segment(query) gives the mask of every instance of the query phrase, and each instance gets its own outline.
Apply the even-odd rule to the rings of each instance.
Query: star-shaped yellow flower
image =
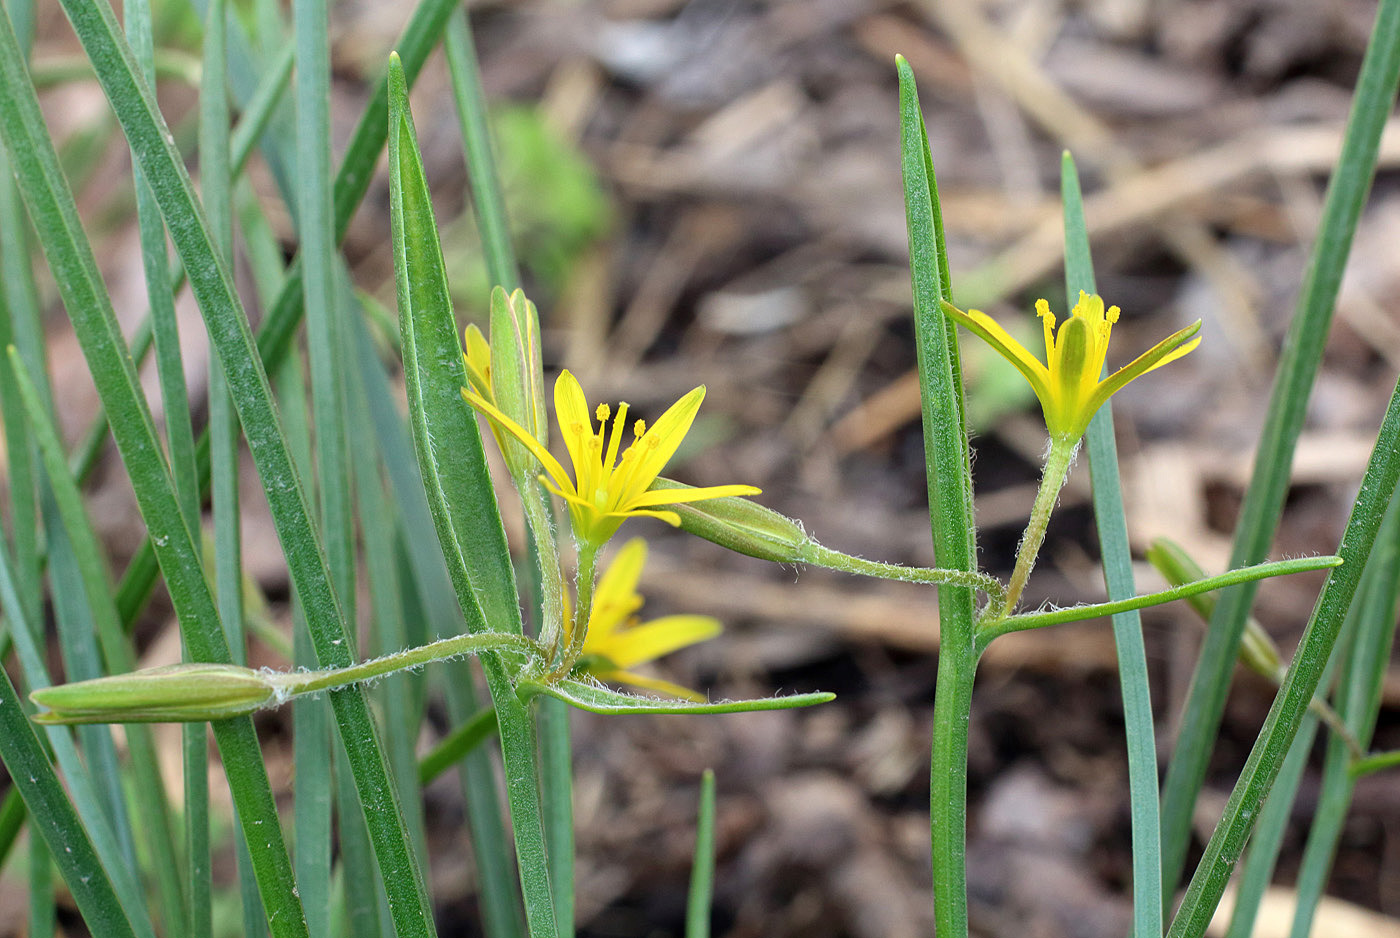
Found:
[[[646,543],[636,537],[625,544],[597,584],[578,668],[603,681],[627,684],[681,698],[703,702],[704,697],[682,686],[630,670],[678,650],[718,636],[722,629],[720,622],[712,617],[696,615],[672,615],[641,623],[636,613],[644,602],[636,590],[647,553]]]
[[[648,491],[691,427],[706,390],[698,386],[670,407],[649,429],[640,419],[634,426],[635,441],[619,454],[629,406],[622,402],[614,418],[607,404],[598,405],[596,430],[585,394],[575,377],[565,369],[555,385],[555,413],[573,468],[573,478],[542,444],[473,388],[463,388],[465,400],[526,446],[546,471],[541,477],[547,487],[568,502],[574,535],[583,543],[595,548],[605,543],[628,517],[643,516],[658,518],[676,527],[681,523],[677,513],[665,510],[666,505],[730,496],[759,494],[759,488],[742,484]]]
[[[1110,334],[1120,312],[1117,306],[1105,308],[1102,298],[1081,291],[1069,318],[1056,331],[1056,319],[1045,300],[1037,300],[1036,311],[1043,323],[1048,365],[1041,362],[989,316],[979,310],[962,311],[945,302],[942,307],[947,314],[983,339],[1022,373],[1041,402],[1049,432],[1053,438],[1076,441],[1083,435],[1092,417],[1110,396],[1139,376],[1188,354],[1199,344],[1200,320],[1173,334],[1101,381]]]

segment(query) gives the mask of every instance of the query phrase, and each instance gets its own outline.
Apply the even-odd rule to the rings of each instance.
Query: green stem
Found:
[[[1349,773],[1352,778],[1356,778],[1379,771],[1400,765],[1400,749],[1374,754],[1356,760],[1349,766]]]
[[[968,935],[966,868],[966,803],[968,736],[976,662],[975,650],[967,646],[945,646],[940,650],[935,700],[930,785],[932,863],[937,935],[964,938]]]
[[[289,698],[348,686],[359,682],[377,679],[399,671],[420,667],[432,662],[488,651],[519,652],[529,657],[542,653],[537,643],[526,637],[509,633],[483,632],[455,636],[343,668],[304,672],[288,672],[268,675],[268,680],[279,689],[279,703]]]
[[[521,497],[538,562],[540,577],[541,607],[540,642],[553,655],[557,654],[562,640],[564,617],[563,582],[555,529],[547,498],[536,479],[515,478],[515,483]]]
[[[551,885],[558,938],[574,938],[575,846],[572,794],[572,772],[570,718],[569,707],[564,701],[552,698],[540,699],[537,711],[543,814]]]
[[[578,659],[581,653],[591,612],[596,571],[598,546],[581,542],[578,552],[577,565],[576,597],[572,628],[567,651],[562,661],[556,661],[556,667],[561,675],[567,673]]]
[[[468,753],[472,751],[497,730],[497,719],[494,707],[484,707],[442,739],[435,747],[419,760],[418,769],[419,784],[425,787],[443,773],[457,764]]]
[[[799,561],[826,568],[884,579],[916,583],[956,585],[972,588],[988,594],[991,608],[1002,608],[1006,600],[1006,587],[993,577],[979,572],[934,568],[911,567],[859,558],[828,548],[815,541],[809,540],[798,549]]]
[[[979,651],[985,649],[992,639],[1004,634],[1088,619],[1154,606],[1231,586],[1277,576],[1337,567],[1342,563],[1341,558],[1333,555],[1313,557],[1257,564],[1161,591],[1117,601],[1082,605],[1042,612],[1011,616],[984,623],[979,627],[976,640]]]
[[[1050,517],[1065,481],[1078,444],[1077,440],[1054,437],[1046,460],[1040,485],[1031,515],[1021,541],[1014,570],[1002,608],[1002,616],[1010,616],[1018,603],[1042,545]]]

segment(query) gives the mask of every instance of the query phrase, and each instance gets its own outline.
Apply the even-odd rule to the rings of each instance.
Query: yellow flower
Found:
[[[1056,319],[1044,298],[1036,302],[1036,311],[1043,323],[1048,365],[1041,362],[989,316],[977,310],[962,311],[945,302],[942,307],[947,314],[983,339],[1022,373],[1041,402],[1048,430],[1053,438],[1077,441],[1084,433],[1093,415],[1112,394],[1143,374],[1185,355],[1199,345],[1200,320],[1173,334],[1101,381],[1110,334],[1120,312],[1117,306],[1105,308],[1101,297],[1081,292],[1069,318],[1056,331]]]
[[[566,370],[560,374],[555,387],[555,412],[574,469],[573,478],[539,441],[473,388],[463,388],[465,400],[526,446],[546,470],[541,477],[548,489],[567,501],[575,537],[594,548],[606,542],[628,517],[648,516],[679,527],[680,517],[664,506],[727,496],[759,494],[759,488],[738,484],[697,488],[648,490],[687,434],[706,392],[699,386],[677,401],[649,428],[640,420],[634,425],[635,442],[619,455],[629,405],[620,403],[609,434],[606,430],[612,410],[604,403],[595,410],[599,425],[595,431],[586,396],[575,377]]]
[[[626,543],[598,581],[578,668],[601,680],[631,685],[681,698],[704,702],[704,697],[686,688],[664,680],[635,673],[630,669],[653,661],[672,652],[717,636],[723,630],[720,622],[712,617],[696,615],[673,615],[641,623],[636,613],[644,602],[636,590],[647,553],[646,543],[635,537]]]

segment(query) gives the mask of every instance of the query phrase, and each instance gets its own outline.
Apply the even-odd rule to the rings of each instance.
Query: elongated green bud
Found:
[[[35,690],[30,696],[36,704],[49,709],[32,717],[36,723],[51,724],[164,722],[200,722],[242,716],[281,702],[281,693],[269,676],[248,668],[225,664],[184,663]]]
[[[509,295],[498,285],[492,291],[490,305],[490,380],[496,406],[544,446],[548,446],[548,430],[540,338],[539,315],[536,307],[519,288]],[[538,461],[523,444],[507,435],[497,434],[508,467],[515,478],[532,478],[541,470]]]
[[[733,551],[764,560],[781,563],[808,562],[807,548],[815,543],[796,521],[744,497],[732,496],[699,501],[667,504],[665,509],[679,515],[682,529]],[[659,476],[650,489],[681,490],[692,487]]]

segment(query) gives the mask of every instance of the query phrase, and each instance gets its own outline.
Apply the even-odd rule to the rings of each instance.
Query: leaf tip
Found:
[[[900,54],[896,54],[895,59],[896,69],[901,86],[914,84],[914,77],[911,66],[906,58]]]

